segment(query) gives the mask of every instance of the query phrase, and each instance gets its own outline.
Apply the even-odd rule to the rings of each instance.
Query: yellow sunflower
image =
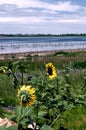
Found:
[[[1,74],[5,74],[6,72],[6,70],[4,68],[0,68],[0,72]]]
[[[52,63],[48,63],[47,65],[46,63],[46,70],[47,74],[51,80],[56,77],[57,77],[57,74],[56,69]]]
[[[18,91],[18,95],[17,95],[19,103],[22,104],[23,107],[34,105],[32,104],[34,103],[36,99],[36,95],[34,94],[35,92],[35,88],[30,87],[32,86],[27,86],[23,85]]]

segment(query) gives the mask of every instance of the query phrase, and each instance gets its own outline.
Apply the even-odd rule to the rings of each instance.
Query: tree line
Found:
[[[40,37],[45,36],[43,37],[48,36],[86,36],[86,33],[75,34],[71,34],[67,33],[65,34],[0,34],[0,37]]]

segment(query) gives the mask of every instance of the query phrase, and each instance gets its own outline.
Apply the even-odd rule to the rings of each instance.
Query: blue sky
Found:
[[[44,34],[55,34],[74,33],[86,33],[86,0],[0,0],[0,33],[10,33],[14,34],[19,33],[26,34],[24,33],[33,34],[39,34],[37,33]]]

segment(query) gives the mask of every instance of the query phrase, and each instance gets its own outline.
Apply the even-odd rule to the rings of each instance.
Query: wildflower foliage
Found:
[[[53,63],[50,62],[45,64],[45,68],[41,68],[40,70],[42,71],[36,70],[38,71],[32,74],[28,72],[29,65],[26,65],[22,62],[18,61],[18,62],[7,64],[9,65],[4,68],[6,68],[3,72],[1,66],[1,73],[4,73],[4,71],[6,75],[12,78],[13,85],[14,89],[18,89],[18,93],[16,93],[17,102],[16,107],[12,115],[8,115],[4,114],[4,116],[6,116],[10,119],[17,123],[17,129],[27,129],[29,124],[30,124],[33,126],[33,130],[36,130],[39,126],[40,130],[53,130],[55,129],[55,125],[58,124],[58,120],[61,120],[60,124],[62,125],[64,121],[63,122],[63,117],[64,113],[73,109],[74,109],[80,105],[86,105],[85,95],[86,85],[85,87],[86,79],[84,75],[83,78],[83,82],[78,87],[77,84],[78,83],[74,84],[73,85],[73,81],[75,83],[75,79],[76,80],[73,75],[74,75],[73,70],[71,67],[66,67],[65,70],[61,71],[58,70]],[[81,86],[82,85],[83,90],[82,88],[81,90]],[[9,130],[11,130],[10,127]],[[71,76],[71,81],[70,79]],[[35,121],[35,126],[34,124]],[[58,127],[57,125],[56,128]],[[57,74],[58,72],[58,76]]]

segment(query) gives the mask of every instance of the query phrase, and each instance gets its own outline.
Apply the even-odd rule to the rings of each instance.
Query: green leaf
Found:
[[[6,130],[7,123],[6,123],[2,126],[0,126],[0,130]]]
[[[60,100],[61,99],[61,95],[56,95],[55,100]]]
[[[11,126],[7,128],[5,129],[7,130],[17,130],[17,126]]]
[[[86,105],[86,100],[77,99],[76,102],[76,103]]]
[[[41,111],[38,113],[39,114],[37,115],[42,117],[46,115],[48,113],[44,111]]]
[[[14,111],[15,115],[18,116],[20,111],[20,106],[17,106],[16,110],[15,108]]]
[[[49,111],[49,115],[52,116],[54,116],[55,112],[55,110],[51,109]]]
[[[29,121],[30,120],[26,118],[22,118],[22,120],[20,120],[20,124],[23,124],[21,125],[25,124],[27,124],[25,123]]]
[[[39,129],[42,130],[54,130],[54,128],[53,128],[48,125],[44,125]]]
[[[46,96],[46,93],[42,93],[42,98]]]
[[[15,117],[14,115],[8,113],[4,114],[6,113],[3,113],[4,117],[6,117],[11,120],[11,119]]]
[[[67,105],[66,109],[70,110],[71,109],[76,107],[74,106],[72,102],[71,104]]]
[[[23,117],[31,115],[31,114],[33,110],[33,106],[31,106],[27,108],[22,108],[22,116],[20,117]]]
[[[17,61],[13,62],[13,65],[17,65],[21,62],[20,61]]]

